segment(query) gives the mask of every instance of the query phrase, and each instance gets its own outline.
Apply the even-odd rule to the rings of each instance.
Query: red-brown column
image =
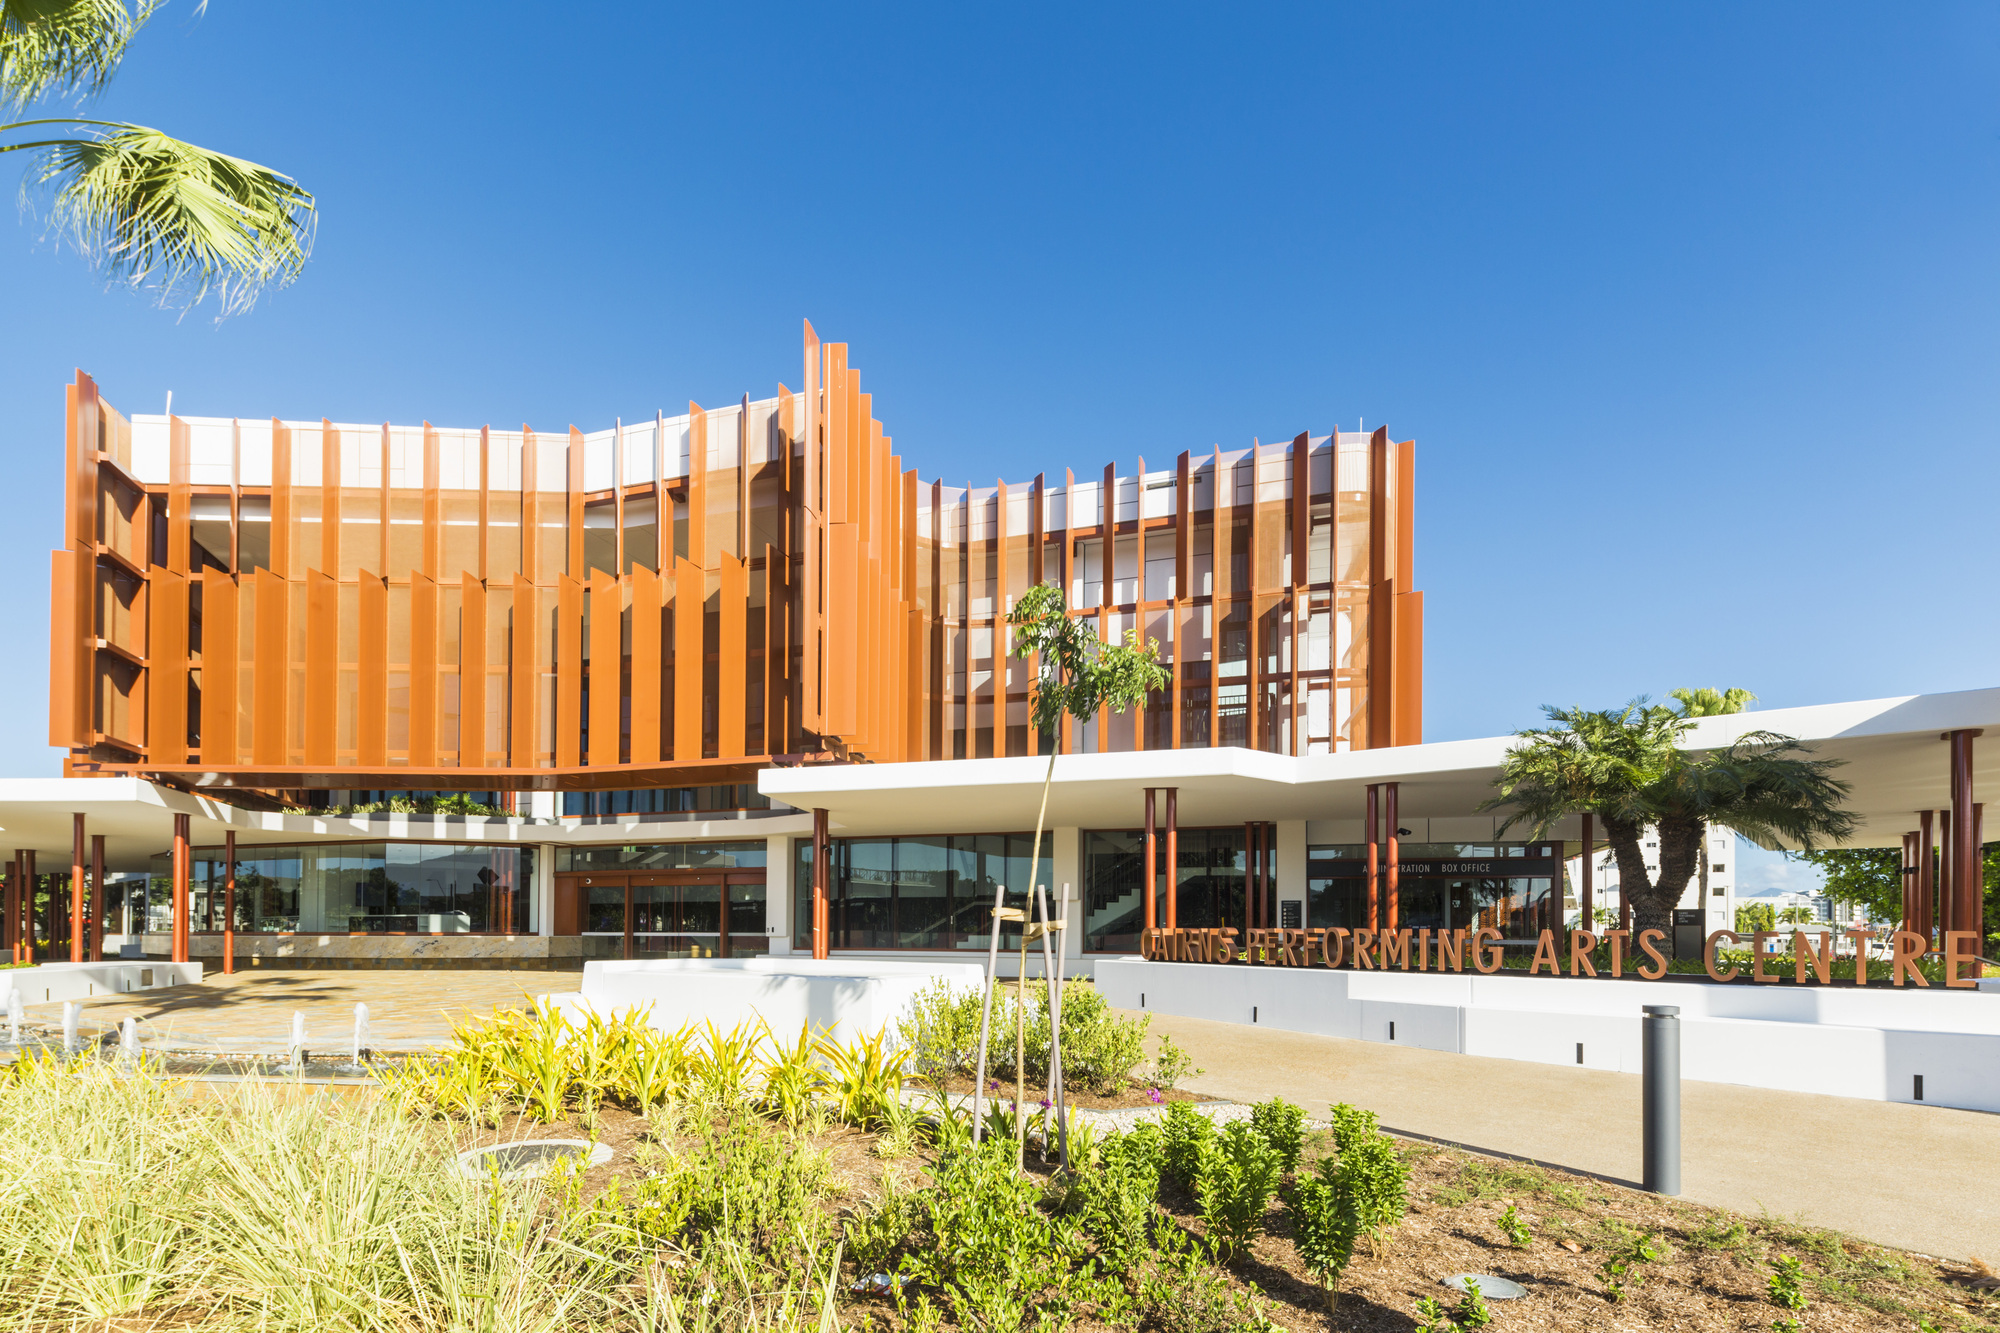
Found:
[[[1384,813],[1386,826],[1386,908],[1383,928],[1393,932],[1399,928],[1399,783],[1391,782],[1385,785]]]
[[[1580,905],[1583,930],[1595,931],[1594,910],[1593,871],[1594,815],[1585,812],[1581,817],[1583,849],[1581,864]]]
[[[190,816],[178,813],[174,818],[171,866],[172,941],[171,960],[175,962],[189,962],[189,918],[190,902],[189,881],[191,862],[189,842],[190,834]]]
[[[1155,902],[1155,891],[1157,868],[1155,812],[1155,789],[1147,787],[1144,791],[1144,820],[1142,916],[1141,932],[1153,929],[1156,923]]]
[[[1166,851],[1167,871],[1165,924],[1168,929],[1177,928],[1178,848],[1177,841],[1177,788],[1166,788]]]
[[[815,960],[828,958],[826,886],[830,875],[830,850],[828,838],[828,811],[816,808],[813,813],[813,876],[811,906],[812,914],[812,953]]]
[[[91,936],[89,957],[94,961],[103,961],[104,912],[105,908],[104,877],[105,837],[101,834],[91,835],[91,857],[90,880],[91,884],[90,931]]]
[[[1378,801],[1378,787],[1372,784],[1366,787],[1365,808],[1365,828],[1367,895],[1367,927],[1372,930],[1379,928]]]
[[[225,896],[223,934],[223,971],[225,975],[233,974],[234,923],[236,903],[236,856],[235,833],[231,830],[225,833],[224,857],[225,861]]]
[[[1244,857],[1244,916],[1243,920],[1244,936],[1247,941],[1249,931],[1257,927],[1256,851],[1254,823],[1246,821],[1243,827]]]
[[[1916,884],[1915,912],[1911,929],[1929,941],[1934,923],[1933,906],[1936,888],[1937,869],[1933,838],[1933,810],[1919,811],[1919,835]]]
[[[19,898],[18,861],[11,861],[6,864],[6,873],[4,891],[4,913],[0,913],[0,946],[7,949],[10,962],[19,962],[18,928]]]
[[[73,840],[70,891],[69,926],[70,961],[75,964],[85,961],[86,854],[87,840],[86,820],[84,813],[78,812],[73,815]]]

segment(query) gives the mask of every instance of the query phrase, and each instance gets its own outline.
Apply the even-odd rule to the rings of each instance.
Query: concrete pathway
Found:
[[[369,1004],[372,1047],[388,1051],[414,1051],[437,1045],[449,1039],[452,1017],[489,1012],[498,1007],[524,1008],[533,996],[578,988],[580,973],[542,970],[322,969],[260,969],[227,976],[213,972],[201,984],[82,1000],[81,1023],[85,1032],[115,1028],[129,1015],[139,1018],[142,1042],[149,1047],[248,1054],[273,1054],[286,1050],[294,1011],[305,1013],[309,1050],[343,1050],[351,1039],[355,1003]],[[40,1024],[59,1024],[61,1004],[29,1005],[30,1021]]]
[[[2000,1157],[2000,1115],[1698,1082],[1683,1085],[1683,1198],[1747,1213],[1797,1218],[1879,1243],[1939,1257],[2000,1260],[2000,1197],[1987,1178]],[[1319,1118],[1329,1102],[1346,1102],[1377,1112],[1385,1128],[1585,1172],[1636,1186],[1641,1173],[1641,1092],[1637,1075],[1447,1053],[1154,1014],[1151,1032],[1170,1034],[1207,1073],[1181,1086],[1246,1102],[1283,1096]]]

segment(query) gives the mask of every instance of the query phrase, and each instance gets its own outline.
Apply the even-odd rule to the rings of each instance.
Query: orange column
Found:
[[[1177,787],[1166,788],[1166,830],[1167,846],[1166,850],[1167,872],[1166,901],[1166,927],[1170,929],[1177,928],[1177,883],[1178,879],[1177,832]]]
[[[105,902],[104,887],[104,868],[105,838],[101,833],[91,836],[91,960],[103,961],[104,911]]]
[[[1399,783],[1385,783],[1384,804],[1386,847],[1386,906],[1383,927],[1393,932],[1399,927],[1399,818],[1398,805]]]
[[[177,813],[174,817],[171,868],[172,942],[170,959],[175,962],[189,961],[189,935],[190,815]]]
[[[86,839],[85,816],[80,812],[73,814],[73,837],[69,917],[70,962],[77,963],[85,961],[85,895]]]
[[[224,857],[225,861],[225,901],[223,931],[223,971],[225,975],[233,974],[234,923],[236,904],[236,857],[235,832],[231,830],[225,833]]]

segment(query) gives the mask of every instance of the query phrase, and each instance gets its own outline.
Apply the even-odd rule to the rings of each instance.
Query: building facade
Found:
[[[822,344],[807,325],[801,391],[584,433],[121,415],[82,372],[69,390],[64,546],[52,556],[50,735],[72,775],[118,774],[299,802],[311,791],[619,791],[743,787],[771,763],[901,761],[1082,753],[1234,746],[1297,755],[1421,741],[1422,594],[1412,588],[1414,446],[1377,429],[1174,457],[1170,465],[952,488],[904,467],[843,344]],[[1172,683],[1141,710],[1077,725],[1061,738],[1032,734],[1027,723],[1032,663],[1008,656],[1007,608],[1026,588],[1053,580],[1106,640],[1157,640]]]
[[[1594,909],[1597,838],[1586,815],[1528,837],[1483,807],[1512,738],[1423,742],[1423,595],[1413,588],[1414,445],[1358,430],[975,488],[922,480],[903,464],[843,348],[807,329],[800,390],[584,434],[120,415],[83,374],[69,387],[64,546],[52,558],[50,730],[65,776],[0,782],[8,862],[0,944],[18,958],[119,953],[255,965],[575,966],[590,958],[849,952],[957,958],[986,951],[994,895],[1050,891],[1077,971],[1140,947],[1143,931],[1378,930],[1422,937],[1490,927],[1518,948]],[[1910,849],[1914,901],[1942,924],[1971,919],[1945,870],[1978,845],[1977,784],[2000,779],[2000,751],[1978,768],[1971,739],[2000,721],[2000,690],[1701,719],[1691,744],[1709,747],[1765,725],[1853,761],[1862,841]],[[1157,641],[1172,682],[1142,707],[1037,735],[1026,724],[1034,664],[1008,656],[1008,607],[1047,580],[1106,638]],[[1683,941],[1729,924],[1732,866],[1718,856]],[[1919,852],[1947,803],[1955,813],[1932,879]],[[1045,844],[1032,846],[1051,749],[1059,748]]]

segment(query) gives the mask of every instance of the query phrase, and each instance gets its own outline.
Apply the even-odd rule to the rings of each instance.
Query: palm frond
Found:
[[[299,274],[310,253],[316,215],[313,198],[289,177],[260,165],[181,141],[152,128],[127,123],[70,122],[102,127],[89,137],[47,144],[29,186],[51,191],[51,224],[107,274],[135,286],[157,286],[163,303],[193,306],[213,292],[226,315],[246,311],[265,288],[286,285]]]
[[[99,92],[114,74],[130,40],[157,8],[156,0],[137,0],[136,7],[125,0],[0,0],[0,105],[22,106],[45,95],[78,93],[89,95]]]

